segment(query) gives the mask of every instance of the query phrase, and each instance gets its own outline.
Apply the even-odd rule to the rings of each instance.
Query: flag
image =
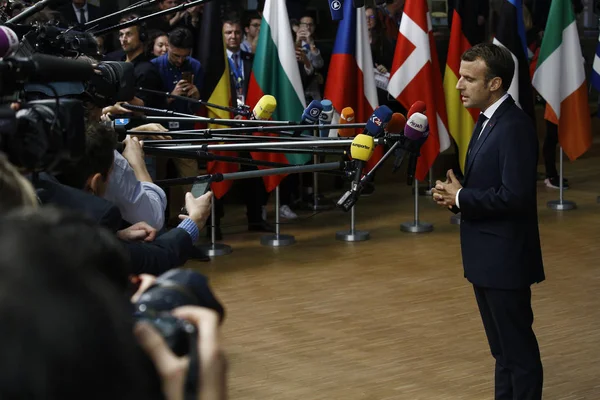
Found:
[[[523,17],[522,0],[503,0],[500,10],[498,23],[493,43],[497,45],[505,48],[510,52],[515,63],[515,68],[512,81],[508,92],[523,111],[530,116],[535,124],[535,115],[530,73],[528,63],[528,49],[525,34],[525,29]]]
[[[201,98],[210,103],[222,106],[229,107],[231,103],[229,67],[226,54],[220,15],[220,6],[215,2],[210,2],[204,6],[199,44],[196,53],[204,71],[204,81],[201,91]],[[219,161],[208,161],[207,170],[208,174],[238,172],[239,164]],[[216,198],[221,198],[232,186],[233,181],[226,180],[221,182],[211,184],[211,188]],[[207,107],[206,112],[207,117],[226,119],[231,118],[230,112]],[[214,151],[215,155],[237,156],[237,153],[230,152]],[[210,124],[209,128],[221,128],[225,126]]]
[[[273,120],[295,121],[299,120],[306,105],[299,67],[296,59],[294,42],[287,12],[285,0],[266,0],[264,7],[259,38],[248,88],[247,103],[253,108],[263,95],[273,95],[277,101],[277,107],[273,115]],[[252,157],[257,160],[265,160],[283,163],[298,164],[303,164],[310,160],[311,156],[307,154],[262,153],[252,152]],[[285,175],[264,177],[266,189],[269,193],[276,188]]]
[[[533,85],[539,93],[547,102],[545,114],[545,119],[558,124],[559,143],[570,160],[574,160],[588,150],[592,142],[591,125],[584,65],[573,8],[570,0],[554,0],[551,5],[545,32],[543,38],[536,70],[533,79]]]
[[[464,171],[467,150],[475,123],[478,117],[479,109],[466,109],[463,105],[456,86],[460,77],[459,73],[460,63],[462,54],[476,43],[477,34],[477,18],[469,18],[470,12],[476,9],[478,0],[455,0],[454,9],[449,11],[453,14],[450,36],[447,59],[443,83],[448,117],[448,125],[450,133],[458,146],[460,167]]]
[[[600,92],[600,36],[599,36],[593,63],[591,82],[595,89]]]
[[[355,123],[367,122],[378,105],[377,90],[375,84],[374,69],[366,22],[365,7],[355,8],[351,1],[344,1],[343,18],[339,23],[329,68],[328,76],[324,93],[324,97],[332,101],[335,109],[338,113],[345,107],[351,107],[355,113]],[[367,164],[366,171],[370,170],[383,155],[383,146],[378,146]],[[339,120],[339,113],[334,120]]]
[[[440,68],[432,30],[431,20],[427,5],[425,0],[407,0],[401,20],[388,88],[388,92],[402,104],[406,109],[410,109],[412,104],[420,100],[425,102],[430,131],[429,137],[422,146],[415,176],[417,180],[424,180],[438,155],[450,146],[450,140],[447,127],[447,116]]]

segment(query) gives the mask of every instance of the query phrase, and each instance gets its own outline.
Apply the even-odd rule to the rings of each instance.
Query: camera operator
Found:
[[[128,103],[142,106],[146,106],[156,108],[165,108],[166,102],[163,96],[150,94],[138,91],[140,87],[151,90],[164,91],[162,80],[155,67],[150,63],[150,59],[144,52],[147,35],[145,24],[135,25],[119,30],[119,41],[124,54],[120,61],[132,62],[134,69],[136,97]],[[118,102],[117,104],[104,108],[103,114],[116,114],[129,113],[130,111],[123,108]],[[136,14],[123,18],[118,22],[122,23],[137,18]]]

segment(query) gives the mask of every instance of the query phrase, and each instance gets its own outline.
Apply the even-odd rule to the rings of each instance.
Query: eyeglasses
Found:
[[[375,19],[376,18],[375,15],[369,15],[365,17],[368,19]]]

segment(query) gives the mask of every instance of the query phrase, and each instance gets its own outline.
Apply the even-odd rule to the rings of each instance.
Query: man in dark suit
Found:
[[[226,18],[223,24],[223,36],[226,47],[226,52],[229,65],[230,75],[231,99],[232,105],[244,105],[246,100],[253,61],[253,54],[241,50],[242,37],[242,24],[237,18]],[[267,204],[268,196],[262,178],[249,178],[240,181],[241,191],[245,205],[249,231],[270,232],[274,231],[273,227],[263,218],[263,206]],[[215,206],[216,210],[216,225],[220,226],[220,219],[224,214],[222,201],[216,200]],[[255,166],[240,165],[241,171],[257,170]],[[240,152],[238,156],[251,159],[250,152]],[[222,236],[220,229],[217,229],[217,240]]]
[[[456,87],[460,91],[463,104],[466,108],[479,108],[481,112],[472,137],[467,156],[463,185],[456,178],[453,171],[449,170],[446,182],[437,181],[433,193],[434,200],[439,204],[461,214],[461,247],[465,277],[472,283],[492,354],[496,360],[495,379],[495,400],[542,399],[543,373],[538,344],[532,328],[533,316],[531,305],[531,284],[544,281],[544,274],[538,227],[536,190],[538,142],[532,121],[515,103],[507,92],[513,76],[514,63],[509,52],[501,47],[490,44],[479,44],[464,53],[461,59],[460,78]]]
[[[71,25],[83,24],[96,19],[102,16],[100,8],[87,3],[87,0],[72,0],[72,3],[71,3],[59,8],[59,11],[66,22],[67,22]]]

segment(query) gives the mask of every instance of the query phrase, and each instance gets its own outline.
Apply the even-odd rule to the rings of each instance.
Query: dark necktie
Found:
[[[485,122],[488,118],[482,113],[480,113],[474,129],[472,135],[468,150],[469,153],[479,138],[482,131],[482,128]]]
[[[236,52],[234,55],[233,53],[233,57],[234,65],[237,71],[238,69],[239,71],[239,56]]]
[[[84,24],[88,21],[86,21],[85,12],[84,8],[80,8],[82,9],[79,9],[80,17],[80,24]]]

